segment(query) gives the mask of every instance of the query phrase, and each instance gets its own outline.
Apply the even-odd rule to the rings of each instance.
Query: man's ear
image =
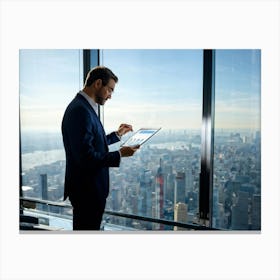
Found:
[[[102,83],[102,79],[97,79],[94,83],[96,89],[100,89],[103,85]]]

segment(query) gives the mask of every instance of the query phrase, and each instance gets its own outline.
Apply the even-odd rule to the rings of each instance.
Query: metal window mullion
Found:
[[[204,50],[203,59],[203,102],[202,123],[201,146],[201,168],[200,179],[199,202],[199,217],[201,221],[209,221],[209,227],[212,223],[212,199],[213,177],[214,134],[214,113],[215,91],[215,50]]]
[[[91,60],[91,51],[87,49],[84,49],[83,52],[83,80],[84,84],[87,76],[87,74],[91,68],[90,62]]]
[[[100,58],[99,51],[99,50],[94,51],[89,49],[84,49],[83,52],[83,74],[84,82],[85,82],[88,72],[90,71],[92,67],[99,65],[100,65],[100,61],[99,56]],[[96,57],[97,65],[92,65],[92,63],[93,51],[95,56],[96,54]],[[98,115],[100,119],[100,105],[98,105]]]
[[[100,66],[100,59],[101,53],[99,49],[96,51],[97,59],[97,66]],[[98,113],[100,120],[101,118],[101,112],[100,105],[98,105]],[[104,114],[103,116],[102,123],[104,123]]]

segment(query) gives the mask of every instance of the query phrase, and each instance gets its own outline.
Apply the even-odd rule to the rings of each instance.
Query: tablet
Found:
[[[161,128],[141,128],[121,145],[122,146],[133,146],[140,145],[144,144],[144,143],[158,132]]]

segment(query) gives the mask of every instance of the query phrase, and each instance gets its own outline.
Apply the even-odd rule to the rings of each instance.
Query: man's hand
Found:
[[[127,132],[132,131],[133,131],[132,126],[128,124],[121,124],[118,129],[117,132],[118,136],[120,136],[120,137],[127,133]]]
[[[133,155],[140,147],[140,145],[138,145],[131,147],[127,146],[121,147],[122,148],[118,151],[120,151],[121,157],[129,157]]]

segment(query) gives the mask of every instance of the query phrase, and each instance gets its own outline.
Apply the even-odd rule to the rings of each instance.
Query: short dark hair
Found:
[[[104,86],[108,84],[109,80],[112,79],[117,83],[118,81],[118,77],[108,68],[104,66],[96,66],[88,72],[85,82],[85,86],[91,86],[93,82],[97,81],[95,80],[101,79]]]

